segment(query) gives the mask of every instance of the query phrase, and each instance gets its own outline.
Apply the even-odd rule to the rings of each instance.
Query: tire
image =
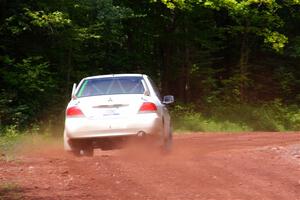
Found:
[[[76,145],[75,146],[73,142],[72,144],[72,141],[68,138],[66,130],[64,130],[64,138],[63,136],[64,142],[64,150],[70,153],[75,156],[80,156],[80,147],[79,149]]]
[[[162,150],[163,153],[170,153],[172,149],[173,141],[173,137],[172,128],[170,128],[169,131],[168,135],[165,136],[163,141]]]
[[[73,155],[77,156],[81,156],[92,157],[94,154],[94,149],[91,141],[81,140],[73,140],[72,142],[71,140],[71,144]]]
[[[81,155],[82,145],[80,145],[80,144],[77,140],[76,142],[72,140],[69,140],[68,142],[69,146],[69,150],[66,150],[69,152],[73,155],[78,157],[79,156]]]
[[[92,157],[94,156],[94,150],[93,146],[89,145],[88,146],[84,146],[86,147],[82,150],[83,152],[83,156]]]
[[[89,141],[73,140],[68,138],[65,130],[64,133],[64,147],[65,151],[70,152],[72,155],[77,156],[82,156],[80,155],[91,157],[94,155],[94,149],[91,142]]]
[[[64,142],[64,150],[70,152],[72,152],[73,149],[70,142],[70,139],[68,138],[66,130],[64,130],[63,140]]]
[[[80,156],[80,154],[81,150],[76,148],[73,148],[70,152],[73,154],[71,155],[78,156],[76,157]]]

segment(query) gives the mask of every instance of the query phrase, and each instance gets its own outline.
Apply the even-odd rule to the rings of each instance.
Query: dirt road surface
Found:
[[[25,199],[48,200],[56,199],[71,200],[82,199],[86,200],[93,199],[128,199],[132,200],[139,199],[166,199],[170,200],[181,199],[218,200],[300,200],[300,133],[246,133],[242,134],[194,134],[175,136],[174,141],[174,151],[169,155],[161,155],[159,151],[134,148],[110,151],[97,151],[95,157],[75,157],[64,153],[61,147],[43,147],[28,154],[18,156],[15,160],[8,162],[0,161],[0,199]]]

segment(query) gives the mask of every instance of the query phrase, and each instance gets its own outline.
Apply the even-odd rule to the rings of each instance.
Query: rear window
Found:
[[[144,88],[142,82],[142,77],[110,77],[108,78],[101,78],[89,79],[85,80],[79,89],[76,95],[78,97],[96,96],[101,95],[127,94],[143,94],[144,92]]]

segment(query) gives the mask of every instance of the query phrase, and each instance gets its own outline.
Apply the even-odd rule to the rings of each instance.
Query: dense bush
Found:
[[[300,108],[295,105],[284,105],[279,101],[275,101],[273,102],[259,105],[239,104],[225,104],[209,105],[202,109],[192,105],[187,106],[177,105],[172,109],[173,122],[175,129],[179,130],[200,131],[277,131],[295,131],[300,129]]]

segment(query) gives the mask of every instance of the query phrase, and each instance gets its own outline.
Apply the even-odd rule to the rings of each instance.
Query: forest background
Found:
[[[171,94],[175,96],[176,103],[170,107],[173,117],[175,130],[202,131],[294,131],[300,130],[300,0],[147,0],[0,0],[0,135],[12,137],[21,133],[49,133],[53,135],[61,135],[63,131],[65,108],[70,98],[72,84],[85,76],[118,73],[144,73],[150,75],[159,86],[163,95]]]

